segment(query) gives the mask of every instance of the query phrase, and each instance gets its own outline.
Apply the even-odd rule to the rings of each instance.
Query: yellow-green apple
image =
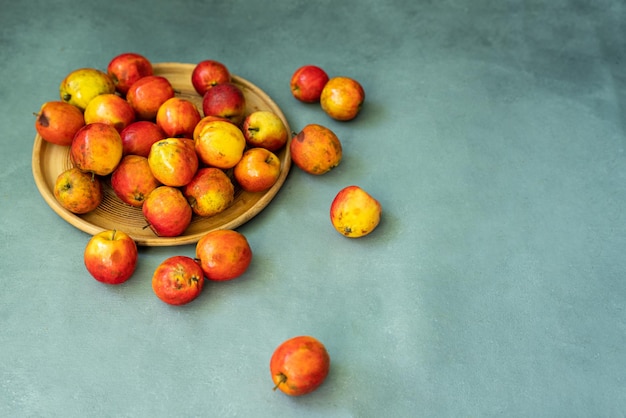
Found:
[[[92,211],[98,207],[103,199],[103,191],[102,184],[99,178],[90,173],[83,172],[74,166],[61,172],[56,178],[53,193],[56,200],[60,203],[62,207],[71,212],[77,214],[84,214]]]
[[[334,77],[329,79],[321,93],[320,102],[321,107],[331,118],[342,121],[347,121],[355,118],[359,113],[365,99],[365,93],[363,88],[360,83],[353,79],[348,77]]]
[[[191,79],[192,84],[197,93],[202,97],[211,88],[218,84],[229,82],[231,81],[230,73],[226,65],[215,60],[204,60],[197,63],[192,72]]]
[[[161,262],[154,271],[152,278],[152,289],[156,296],[162,301],[168,304],[177,306],[186,304],[197,298],[200,294],[203,288],[205,279],[203,272],[198,262],[191,257],[179,255],[175,255],[168,258]]]
[[[57,145],[66,146],[70,145],[76,132],[85,125],[83,113],[78,107],[62,101],[50,101],[43,104],[36,116],[35,127],[38,134],[46,141]]]
[[[107,284],[115,285],[123,283],[129,279],[135,271],[138,259],[138,252],[136,244],[132,238],[124,232],[116,230],[105,230],[92,236],[85,247],[84,254],[84,263],[88,272],[98,281]]]
[[[166,135],[156,123],[149,121],[135,121],[122,130],[120,133],[122,139],[124,155],[139,155],[147,158],[149,154],[152,145],[156,142],[167,137]]]
[[[330,129],[324,126],[317,124],[308,124],[297,135],[293,137],[290,143],[290,149],[292,160],[298,167],[309,174],[318,175],[322,175],[329,171],[340,163],[342,158],[342,146],[340,141],[334,132]]]
[[[242,130],[248,146],[253,147],[260,147],[265,148],[271,151],[276,151],[283,147],[287,142],[290,134],[282,120],[276,113],[265,110],[257,110],[247,115],[243,121]]]
[[[330,357],[324,345],[316,338],[304,335],[291,338],[281,343],[272,354],[270,361],[270,371],[272,379],[275,385],[274,390],[278,389],[289,396],[300,396],[313,392],[325,381],[330,369]]]
[[[93,173],[97,175],[105,176],[112,173],[122,159],[123,153],[123,146],[120,134],[113,126],[103,123],[92,123],[86,125],[77,132],[70,147],[70,157],[75,166],[83,171]]]
[[[148,158],[148,162],[151,170],[155,178],[162,184],[175,187],[180,187],[189,183],[195,174],[199,167],[199,161],[195,149],[194,140],[187,138],[165,138],[154,143],[151,148]]]
[[[112,189],[119,199],[123,202],[134,207],[142,207],[146,197],[157,187],[161,184],[153,175],[146,157],[130,154],[124,156],[117,168],[112,172],[110,180]]]
[[[167,100],[160,106],[156,116],[156,123],[168,137],[179,137],[192,138],[193,132],[196,125],[201,120],[201,115],[194,103],[187,99],[174,97]]]
[[[200,160],[206,165],[224,169],[229,169],[234,167],[241,158],[246,147],[246,142],[243,133],[239,127],[230,122],[219,120],[212,120],[205,123],[204,119],[199,122],[194,131],[193,136],[196,152]]]
[[[302,102],[311,103],[319,102],[322,90],[330,78],[323,69],[314,65],[304,65],[294,72],[290,81],[290,88],[294,97]]]
[[[126,100],[116,94],[102,94],[93,98],[86,107],[84,113],[84,119],[86,124],[99,122],[108,124],[112,126],[119,132],[135,121],[135,114],[134,110]]]
[[[245,190],[249,192],[260,192],[265,191],[272,187],[279,178],[281,170],[279,157],[267,149],[259,147],[255,147],[245,151],[241,159],[234,168],[233,175],[240,186]]]
[[[340,190],[332,202],[330,208],[330,215],[331,223],[338,232],[347,237],[352,238],[356,238],[364,236],[370,233],[376,228],[380,221],[382,210],[381,204],[374,198],[359,186],[351,185]]]
[[[202,102],[202,108],[205,117],[210,115],[223,117],[228,119],[238,126],[242,123],[245,116],[246,106],[246,100],[242,90],[234,83],[228,82],[215,85],[204,94]]]
[[[59,91],[61,100],[70,104],[77,106],[79,109],[84,110],[90,100],[98,95],[115,92],[115,86],[112,80],[106,73],[94,68],[81,68],[72,71],[62,80],[59,87]]]
[[[193,214],[192,210],[186,199],[179,188],[162,185],[153,190],[146,198],[142,207],[142,213],[149,226],[156,235],[162,237],[175,237],[181,235],[187,228],[191,222]]]
[[[234,186],[231,180],[222,169],[212,167],[204,167],[199,169],[193,178],[182,190],[184,195],[187,199],[194,213],[197,215],[206,217],[215,215],[223,211],[231,205],[234,200]]]
[[[246,237],[242,234],[234,230],[222,229],[209,232],[200,238],[196,245],[196,256],[195,258],[199,260],[205,276],[208,280],[221,281],[231,280],[240,276],[246,271],[250,264],[252,259],[252,252]]]
[[[136,81],[143,77],[153,75],[153,69],[151,61],[141,54],[131,52],[127,52],[118,55],[111,59],[107,66],[107,73],[112,80],[117,91],[124,97],[132,84]]]
[[[169,80],[162,76],[153,75],[143,77],[139,79],[131,85],[126,95],[126,99],[131,105],[135,111],[137,119],[154,121],[156,117],[159,107],[167,100],[175,96],[175,92]]]

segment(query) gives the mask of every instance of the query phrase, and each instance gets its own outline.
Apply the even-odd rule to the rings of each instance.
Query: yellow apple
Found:
[[[111,93],[115,93],[115,86],[113,81],[106,73],[94,68],[82,68],[70,72],[62,81],[59,87],[60,96],[61,100],[68,103],[76,106],[82,110],[84,110],[89,102],[95,97],[101,94]]]
[[[320,104],[322,108],[331,118],[342,121],[347,121],[355,118],[359,113],[365,98],[365,93],[363,88],[360,83],[353,79],[348,77],[333,77],[327,82],[322,91],[320,98]]]
[[[200,216],[212,216],[220,213],[230,206],[234,199],[234,186],[230,178],[221,169],[213,167],[205,167],[198,170],[194,177],[183,189],[183,194],[187,199],[194,213]]]
[[[251,113],[244,119],[242,130],[247,143],[251,147],[260,147],[265,148],[271,151],[276,151],[283,147],[287,142],[290,134],[282,120],[278,115],[270,111],[259,110]]]
[[[201,120],[194,131],[193,136],[195,144],[195,149],[201,161],[206,165],[224,169],[229,169],[234,167],[238,163],[242,156],[246,146],[246,141],[242,131],[239,127],[230,122],[221,120],[212,120],[206,123]]]
[[[332,202],[330,209],[330,218],[333,225],[336,230],[343,235],[350,238],[356,238],[364,236],[372,232],[378,225],[381,217],[382,211],[380,203],[368,193],[358,186],[352,185],[340,190]]]
[[[90,173],[86,173],[75,167],[72,167],[59,174],[55,182],[53,193],[55,198],[64,208],[73,213],[78,214],[85,214],[97,208],[103,199],[103,190],[101,182],[99,178]]]

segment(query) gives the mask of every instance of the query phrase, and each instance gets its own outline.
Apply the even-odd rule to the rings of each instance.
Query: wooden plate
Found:
[[[176,237],[158,237],[148,227],[140,209],[126,205],[116,197],[108,182],[104,180],[105,195],[103,201],[97,209],[87,214],[77,215],[66,210],[55,199],[53,189],[57,176],[63,171],[71,167],[69,148],[48,143],[36,134],[32,157],[32,169],[35,182],[44,200],[59,216],[78,229],[93,235],[103,230],[114,229],[126,232],[141,246],[168,246],[194,244],[207,232],[218,229],[234,229],[255,217],[260,212],[271,202],[285,181],[291,165],[291,158],[288,144],[275,154],[281,159],[281,173],[278,180],[271,189],[260,193],[251,193],[244,191],[235,183],[235,199],[232,205],[223,212],[211,217],[195,217],[183,235]],[[172,63],[161,63],[153,65],[155,75],[164,76],[170,81],[176,91],[176,95],[192,100],[202,112],[202,99],[195,91],[191,82],[191,74],[196,64]],[[268,110],[277,114],[291,133],[287,120],[281,110],[268,95],[255,85],[233,74],[232,81],[241,88],[246,98],[246,113],[258,110]]]

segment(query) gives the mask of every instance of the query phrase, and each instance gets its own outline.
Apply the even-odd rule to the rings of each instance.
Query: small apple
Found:
[[[111,187],[118,198],[128,205],[135,207],[142,207],[146,197],[157,187],[161,184],[153,175],[146,157],[131,154],[124,156],[117,168],[113,172],[110,179]]]
[[[145,57],[136,53],[129,52],[116,55],[107,66],[107,73],[112,80],[117,91],[124,97],[132,84],[136,81],[143,77],[153,75],[153,68],[151,62]]]
[[[330,78],[323,69],[314,65],[306,65],[299,68],[294,72],[290,81],[290,88],[294,97],[302,102],[311,103],[319,102],[322,90]]]
[[[325,381],[330,369],[330,357],[324,345],[314,337],[308,336],[297,336],[285,341],[278,346],[273,353],[270,360],[270,371],[274,385],[274,390],[279,389],[284,393],[291,396],[300,396],[313,392]]]
[[[191,77],[192,84],[197,93],[202,97],[211,88],[218,84],[229,82],[232,80],[228,68],[223,63],[213,60],[203,60],[194,67]]]
[[[109,75],[95,68],[82,68],[70,72],[62,81],[59,87],[59,91],[61,100],[68,103],[77,106],[83,112],[90,100],[98,95],[115,92],[115,86]]]
[[[99,206],[103,199],[103,189],[101,181],[91,173],[84,172],[75,167],[71,167],[58,175],[54,186],[53,193],[56,200],[67,210],[76,214],[84,214],[93,211]]]
[[[309,174],[318,175],[322,175],[329,171],[340,163],[342,158],[342,146],[340,141],[334,132],[328,128],[324,126],[316,124],[308,124],[290,141],[290,148],[292,160],[298,167]]]
[[[132,238],[124,232],[115,230],[106,230],[96,234],[91,237],[86,246],[84,252],[84,261],[86,268],[91,275],[100,282],[113,285],[121,284],[129,279],[135,271],[138,259],[138,252],[136,244]]]
[[[354,79],[347,77],[333,77],[327,82],[322,91],[320,99],[320,103],[322,108],[331,118],[342,121],[347,121],[355,118],[359,113],[365,98],[365,93],[363,87]]]
[[[194,141],[187,138],[167,138],[156,142],[152,146],[148,158],[148,162],[154,176],[158,181],[165,185],[176,187],[180,187],[189,183],[199,168],[199,161],[195,149]]]
[[[149,121],[137,121],[132,123],[122,130],[120,134],[123,144],[123,151],[124,155],[139,155],[147,158],[149,154],[151,146],[156,142],[167,137],[160,127],[156,123]]]
[[[134,110],[126,100],[115,94],[102,94],[93,98],[88,104],[85,109],[84,114],[85,123],[88,124],[98,122],[108,124],[112,126],[119,132],[135,121],[135,114]]]
[[[360,187],[353,185],[345,188],[339,191],[331,204],[330,211],[331,222],[336,230],[343,235],[350,238],[356,238],[364,236],[370,233],[376,228],[380,221],[382,211],[380,203]]]
[[[83,113],[78,107],[62,101],[51,101],[43,104],[36,116],[35,127],[38,134],[46,141],[50,143],[62,146],[69,146],[71,143],[76,132],[85,125]]]
[[[142,208],[142,212],[149,226],[156,235],[162,237],[173,237],[181,235],[190,224],[193,214],[192,210],[186,199],[178,188],[169,186],[159,186],[150,193],[145,200]]]
[[[105,176],[113,172],[121,160],[123,155],[123,144],[119,133],[113,126],[103,123],[92,123],[86,125],[77,132],[70,147],[70,157],[75,166],[86,172],[91,172],[97,175]]]
[[[193,103],[189,100],[177,97],[174,97],[167,100],[160,106],[156,116],[156,123],[168,137],[179,137],[192,138],[193,132],[195,127],[201,118],[200,112]]]
[[[160,76],[153,75],[143,77],[139,79],[131,85],[126,95],[126,99],[131,105],[135,111],[137,119],[154,121],[156,117],[159,107],[167,100],[175,96],[175,92],[170,82],[167,78]]]
[[[231,280],[240,276],[247,270],[252,258],[252,252],[248,242],[244,235],[234,230],[212,230],[199,239],[196,245],[196,257],[199,261],[206,278],[210,280],[219,281]]]
[[[160,300],[168,304],[177,306],[186,304],[192,301],[198,297],[203,289],[204,281],[204,274],[200,266],[197,261],[190,257],[178,255],[167,258],[157,266],[152,278],[152,287],[153,291]]]
[[[246,106],[246,99],[241,89],[236,84],[228,82],[228,83],[217,84],[206,92],[203,97],[202,105],[204,116],[220,116],[228,119],[238,126],[242,123],[245,116]]]
[[[230,178],[221,169],[213,167],[205,167],[198,170],[196,174],[193,178],[183,189],[183,194],[187,199],[193,211],[197,215],[207,217],[220,213],[230,206],[234,200],[234,186]]]
[[[234,168],[233,173],[236,180],[245,191],[252,192],[261,192],[267,190],[273,186],[279,178],[281,170],[280,163],[280,159],[273,153],[266,148],[255,147],[247,150]]]
[[[239,127],[230,122],[219,120],[214,120],[207,122],[201,120],[194,130],[193,136],[196,152],[200,160],[206,165],[224,169],[229,169],[234,167],[240,160],[246,147],[246,142],[243,133]]]
[[[281,118],[273,112],[269,111],[258,110],[251,113],[246,116],[243,123],[242,128],[247,144],[251,147],[260,147],[265,148],[271,151],[276,151],[283,147],[288,141],[290,133],[287,129]]]

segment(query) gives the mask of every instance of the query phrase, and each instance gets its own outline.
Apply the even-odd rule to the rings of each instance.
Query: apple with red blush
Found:
[[[229,120],[233,123],[239,126],[244,120],[246,108],[246,100],[241,88],[231,82],[216,85],[208,90],[203,97],[202,104],[202,109],[205,116],[217,116],[225,118]]]
[[[272,187],[277,181],[281,173],[280,159],[273,153],[267,149],[259,147],[255,147],[245,151],[241,159],[234,168],[233,174],[237,182],[245,191],[252,192],[260,192],[265,191]]]
[[[152,63],[144,56],[138,53],[126,52],[116,56],[107,64],[107,73],[113,82],[115,86],[116,91],[120,93],[122,96],[126,95],[131,85],[142,77],[153,75],[153,70]]]
[[[92,236],[88,242],[85,248],[83,257],[85,266],[88,272],[98,281],[106,284],[115,285],[123,283],[129,279],[134,273],[138,259],[138,253],[136,244],[132,238],[124,232],[116,230],[105,230]]]
[[[166,77],[155,75],[142,77],[131,85],[126,95],[126,99],[132,106],[136,114],[137,119],[142,120],[155,120],[159,107],[167,100],[175,96],[175,91],[170,81]]]
[[[50,143],[63,146],[70,146],[74,136],[78,130],[82,128],[85,124],[83,113],[77,106],[61,101],[51,101],[43,104],[36,116],[35,127],[38,134],[46,141]]]
[[[198,109],[194,103],[187,99],[176,97],[172,97],[164,102],[159,108],[156,117],[156,123],[168,137],[177,137],[192,138],[195,127],[202,117]]]
[[[322,91],[329,79],[329,77],[325,71],[318,66],[312,65],[304,65],[294,72],[290,81],[290,88],[293,96],[302,102],[311,103],[319,102]]]
[[[282,120],[276,113],[265,110],[258,110],[251,113],[246,116],[242,125],[242,131],[249,147],[260,147],[265,148],[271,151],[276,151],[283,147],[288,141],[290,133]]]
[[[122,130],[120,133],[123,145],[123,155],[135,155],[142,156],[147,158],[149,154],[152,145],[159,140],[166,138],[166,135],[160,127],[156,123],[149,121],[135,121]]]
[[[194,68],[191,75],[191,81],[194,88],[199,95],[202,96],[211,88],[218,84],[230,82],[231,80],[231,75],[226,65],[218,61],[208,59],[210,60],[204,60],[198,63]]]

